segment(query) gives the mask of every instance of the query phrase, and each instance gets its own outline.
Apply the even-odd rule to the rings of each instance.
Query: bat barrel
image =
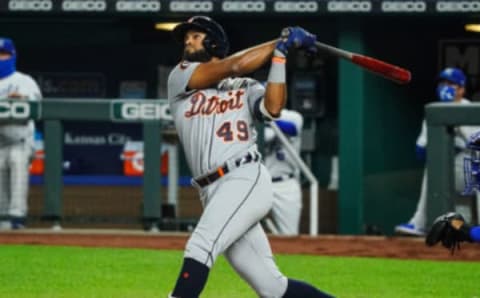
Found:
[[[377,59],[371,57],[360,55],[353,55],[352,62],[372,72],[383,76],[388,79],[392,80],[400,84],[405,84],[411,81],[411,73],[407,70],[398,66],[393,65]]]

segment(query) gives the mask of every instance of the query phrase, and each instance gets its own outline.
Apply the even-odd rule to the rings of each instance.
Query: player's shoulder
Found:
[[[16,71],[12,76],[13,79],[23,82],[27,83],[36,84],[36,82],[32,76],[28,74],[18,71]]]
[[[193,62],[186,60],[182,60],[172,69],[171,73],[176,72],[184,72],[188,70],[189,69],[194,68],[200,64],[202,63],[200,62]]]
[[[192,62],[185,60],[183,60],[174,67],[173,68],[170,72],[168,78],[169,81],[175,78],[184,76],[190,73],[191,74],[196,67],[201,63],[197,62]]]

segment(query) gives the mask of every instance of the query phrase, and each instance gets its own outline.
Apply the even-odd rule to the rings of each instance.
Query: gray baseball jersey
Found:
[[[194,176],[198,176],[207,173],[220,166],[229,159],[239,157],[249,151],[256,149],[257,134],[254,125],[254,112],[255,106],[264,95],[264,86],[257,81],[239,78],[235,80],[245,81],[243,88],[233,89],[228,86],[224,88],[216,88],[217,86],[207,89],[199,90],[185,90],[193,72],[200,63],[183,62],[173,69],[168,79],[168,97],[176,128],[183,145],[190,168]],[[221,82],[219,86],[225,85]]]
[[[218,255],[223,254],[236,271],[256,292],[261,297],[280,297],[285,293],[287,286],[287,278],[277,269],[268,240],[259,222],[271,210],[273,203],[271,177],[267,170],[261,163],[253,161],[237,164],[235,161],[251,152],[256,155],[256,133],[254,127],[254,119],[262,119],[260,104],[264,94],[264,87],[257,81],[245,78],[227,79],[212,87],[201,90],[188,90],[187,86],[191,76],[199,63],[183,62],[171,71],[168,81],[168,97],[173,118],[191,170],[195,177],[216,172],[220,166],[228,165],[229,172],[224,176],[202,187],[194,183],[199,192],[204,210],[185,248],[185,257],[193,259],[209,267],[213,265]]]

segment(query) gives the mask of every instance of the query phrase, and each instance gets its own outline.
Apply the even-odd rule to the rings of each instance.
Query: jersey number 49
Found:
[[[237,120],[234,125],[229,121],[224,122],[216,132],[217,137],[222,138],[224,142],[229,142],[233,141],[235,137],[239,140],[241,141],[245,141],[249,139],[249,137],[248,126],[246,122],[242,120]]]

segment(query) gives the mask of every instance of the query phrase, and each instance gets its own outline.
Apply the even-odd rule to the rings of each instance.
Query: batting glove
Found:
[[[285,55],[287,55],[290,48],[303,48],[310,52],[316,52],[316,48],[315,44],[316,40],[316,35],[313,34],[300,27],[285,27],[281,33],[280,40],[277,42],[276,49],[283,53]]]

